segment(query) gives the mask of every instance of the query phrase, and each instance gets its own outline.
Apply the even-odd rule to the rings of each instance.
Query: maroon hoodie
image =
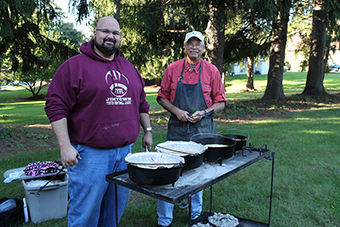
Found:
[[[71,142],[77,144],[83,144],[97,148],[111,148],[124,146],[135,142],[140,132],[140,113],[148,113],[149,109],[149,105],[145,99],[146,95],[144,91],[144,82],[136,68],[127,60],[120,56],[119,49],[116,53],[114,59],[110,61],[103,58],[96,54],[93,50],[93,40],[84,44],[79,48],[82,53],[71,58],[62,64],[56,72],[49,87],[46,97],[46,103],[45,110],[50,122],[54,122],[63,118],[67,118],[68,122],[68,129]]]

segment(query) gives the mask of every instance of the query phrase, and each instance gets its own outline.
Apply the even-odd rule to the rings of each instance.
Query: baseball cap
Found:
[[[202,41],[204,45],[204,38],[201,32],[197,31],[193,31],[191,32],[186,34],[185,41],[186,44],[188,40],[194,37],[195,37]]]

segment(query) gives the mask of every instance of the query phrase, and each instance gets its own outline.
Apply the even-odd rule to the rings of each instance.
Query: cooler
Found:
[[[39,189],[44,185],[39,185],[39,181],[43,180],[45,178],[40,178],[37,180],[22,180],[22,183],[25,190],[25,196],[28,207],[31,220],[34,223],[39,223],[47,220],[64,218],[67,214],[68,188],[68,178],[66,173],[57,176],[53,181],[49,183],[41,190]],[[47,182],[50,178],[46,178]]]

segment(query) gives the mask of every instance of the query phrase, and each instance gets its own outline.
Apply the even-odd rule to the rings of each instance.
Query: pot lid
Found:
[[[185,160],[181,157],[176,155],[163,153],[155,152],[138,152],[140,153],[129,154],[126,156],[125,161],[128,164],[134,165],[141,168],[150,169],[156,169],[160,167],[167,168],[171,168],[179,165],[184,164]]]
[[[155,149],[160,152],[165,153],[169,153],[181,156],[195,155],[204,153],[208,148],[207,146],[193,141],[167,141],[156,145]]]

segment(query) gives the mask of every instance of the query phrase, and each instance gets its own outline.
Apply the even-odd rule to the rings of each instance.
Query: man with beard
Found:
[[[106,181],[105,176],[110,173],[125,170],[127,167],[124,161],[125,157],[131,152],[131,148],[140,133],[140,125],[144,128],[143,147],[152,147],[152,129],[148,113],[150,105],[145,101],[144,82],[136,68],[127,60],[120,56],[120,25],[113,17],[104,17],[98,21],[94,36],[91,41],[83,43],[80,49],[82,53],[71,58],[62,64],[55,74],[47,92],[45,110],[57,139],[60,149],[61,160],[64,167],[68,168],[69,178],[68,182],[69,196],[68,227],[116,226],[115,185]],[[117,193],[118,221],[122,215],[129,200],[129,190],[118,185]]]
[[[215,66],[201,58],[203,52],[205,47],[204,40],[202,33],[194,30],[186,35],[184,43],[184,49],[186,54],[186,58],[171,63],[167,68],[162,79],[161,86],[157,98],[158,103],[171,114],[168,124],[167,136],[166,140],[175,141],[189,141],[193,135],[200,133],[216,133],[216,127],[211,115],[207,114],[212,111],[218,112],[224,108],[226,102],[224,85],[223,85],[219,71]],[[159,226],[170,226],[173,218],[173,205],[164,201],[159,200],[157,209]],[[192,220],[197,220],[202,210],[203,197],[203,190],[192,196],[191,203],[192,208],[190,216]]]

